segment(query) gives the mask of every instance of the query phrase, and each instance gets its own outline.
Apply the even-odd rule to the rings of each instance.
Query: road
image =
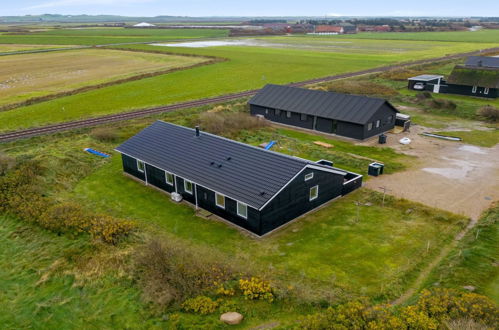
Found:
[[[54,133],[73,129],[93,126],[120,121],[144,117],[155,114],[175,111],[200,106],[230,101],[245,97],[251,96],[257,93],[258,89],[237,93],[202,99],[159,107],[136,110],[135,111],[115,114],[92,118],[61,123],[0,134],[0,143],[22,139],[41,135]],[[453,54],[441,57],[434,58],[402,63],[359,71],[335,75],[303,81],[287,84],[291,86],[299,87],[311,84],[336,80],[392,70],[415,65],[424,64],[481,54],[486,52],[499,51],[499,47],[472,52]]]

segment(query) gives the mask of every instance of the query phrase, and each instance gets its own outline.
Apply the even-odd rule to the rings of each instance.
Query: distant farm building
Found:
[[[379,135],[394,128],[396,115],[399,111],[385,99],[314,90],[292,87],[268,84],[249,101],[251,115],[260,115],[273,122],[337,135],[362,140]]]
[[[315,27],[315,33],[329,33],[342,34],[344,31],[343,27],[339,26],[325,25],[319,25]]]
[[[315,34],[352,34],[357,32],[357,28],[355,25],[348,23],[340,23],[342,24],[334,25],[319,25],[315,26],[314,33]]]
[[[156,25],[152,24],[146,22],[143,22],[133,25],[133,27],[156,27],[154,26]]]
[[[262,235],[271,231],[303,214],[316,208],[331,200],[348,193],[360,187],[363,176],[333,167],[332,162],[321,160],[316,162],[290,156],[248,145],[194,129],[175,125],[161,121],[157,121],[115,149],[122,154],[123,172],[146,184],[171,194],[171,198],[178,201],[182,199],[194,205],[258,235]]]
[[[408,88],[413,90],[424,91],[428,91],[436,93],[447,93],[490,98],[494,98],[498,97],[499,83],[499,57],[472,56],[467,59],[464,65],[456,65],[446,81],[442,75],[422,75],[409,78],[408,83]]]

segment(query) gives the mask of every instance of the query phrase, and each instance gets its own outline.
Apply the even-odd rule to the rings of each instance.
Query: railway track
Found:
[[[130,112],[121,113],[74,121],[15,131],[0,134],[0,143],[69,130],[74,129],[95,126],[102,124],[139,118],[155,114],[163,113],[200,106],[230,101],[245,97],[251,96],[257,93],[259,89],[242,92],[180,103],[164,106],[137,110]],[[354,77],[368,74],[377,73],[410,66],[429,63],[480,54],[486,52],[499,51],[499,47],[479,51],[455,54],[436,58],[421,60],[405,63],[380,67],[359,71],[330,76],[298,82],[287,84],[291,86],[299,87],[315,83],[325,82]]]

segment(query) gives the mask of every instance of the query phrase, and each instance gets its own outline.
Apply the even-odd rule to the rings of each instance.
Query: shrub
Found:
[[[428,100],[427,105],[433,108],[442,109],[446,109],[453,110],[457,108],[457,104],[452,101],[443,99],[430,99],[432,100]]]
[[[495,122],[499,121],[499,109],[489,105],[482,107],[478,109],[477,114],[478,115],[484,119],[491,122]]]
[[[351,94],[370,95],[389,96],[393,96],[399,94],[396,90],[388,86],[381,84],[376,83],[369,81],[364,81],[354,80],[350,81],[346,80],[337,81],[328,83],[319,89],[328,91]]]
[[[85,232],[90,233],[92,237],[101,239],[105,242],[114,244],[134,230],[135,226],[132,222],[103,215],[94,214],[85,210],[77,204],[68,202],[56,204],[53,200],[43,194],[43,184],[40,177],[44,169],[36,162],[28,161],[23,163],[15,170],[0,178],[0,212],[7,212],[16,215],[22,220],[32,222],[57,233],[70,233],[76,235]]]
[[[186,311],[204,315],[213,313],[218,309],[219,303],[206,296],[199,296],[191,299],[187,299],[182,305],[182,308]]]
[[[136,250],[134,259],[136,275],[143,289],[143,299],[156,304],[160,307],[164,307],[174,302],[179,302],[196,295],[200,294],[204,291],[215,287],[217,283],[224,282],[232,277],[232,269],[220,261],[220,257],[194,249],[179,241],[153,239]]]
[[[463,293],[456,290],[448,289],[436,289],[431,291],[425,290],[422,292],[416,306],[420,311],[441,322],[453,319],[469,318],[475,321],[493,325],[499,323],[499,311],[491,300],[484,296],[477,294],[467,292]]]
[[[93,129],[90,134],[92,138],[102,142],[114,142],[119,138],[118,134],[114,128],[106,127],[100,127]]]
[[[16,162],[14,158],[7,155],[7,154],[0,152],[0,176],[6,174],[8,170],[13,169],[16,163]]]
[[[235,294],[235,289],[233,288],[225,288],[227,287],[223,284],[220,284],[216,289],[216,291],[215,291],[217,295],[228,296],[234,296]]]
[[[266,300],[270,302],[274,301],[274,296],[273,291],[269,283],[269,282],[263,280],[255,277],[252,277],[248,279],[239,279],[239,287],[246,299],[254,300],[258,299],[259,300]]]
[[[300,320],[298,327],[308,329],[440,329],[445,326],[449,327],[463,323],[478,325],[482,328],[493,327],[497,324],[499,312],[493,302],[486,297],[472,293],[464,293],[448,289],[437,289],[432,291],[424,290],[415,304],[405,307],[398,311],[387,306],[371,306],[367,300],[352,301],[344,304],[329,308],[325,311],[306,316]]]
[[[55,232],[62,233],[80,234],[86,232],[90,234],[94,238],[100,239],[107,243],[116,244],[122,238],[130,234],[136,227],[134,223],[130,221],[119,219],[106,215],[90,214],[77,204],[69,202],[65,202],[51,207],[41,216],[39,222],[42,226]]]
[[[205,112],[200,115],[199,122],[202,129],[214,134],[225,134],[225,135],[238,132],[242,130],[259,129],[268,126],[268,122],[252,116],[246,113],[233,113],[211,112]]]
[[[425,91],[421,93],[417,93],[415,97],[416,97],[416,101],[419,103],[423,102],[428,99],[430,99],[432,98],[432,94],[430,92],[426,91]]]

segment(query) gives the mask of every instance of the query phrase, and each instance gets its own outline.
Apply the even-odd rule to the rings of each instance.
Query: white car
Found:
[[[413,89],[418,90],[424,90],[425,86],[423,83],[416,83],[413,85]]]

